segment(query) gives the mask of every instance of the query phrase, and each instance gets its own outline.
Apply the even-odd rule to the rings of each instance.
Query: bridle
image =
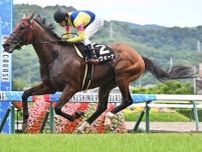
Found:
[[[34,25],[32,24],[32,20],[29,19],[29,18],[25,18],[21,20],[20,21],[14,30],[12,34],[10,34],[11,39],[12,37],[12,42],[7,42],[10,44],[15,45],[14,48],[20,50],[23,45],[36,44],[44,44],[53,43],[66,42],[67,44],[67,41],[61,38],[60,40],[56,40],[42,41],[39,42],[34,40],[33,30],[32,29]],[[22,22],[26,23],[24,27],[25,28],[23,32],[20,34],[15,34],[17,29],[16,28],[22,24]],[[75,33],[65,33],[68,34],[77,34]],[[18,30],[20,30],[21,27],[20,26]],[[64,33],[61,37],[65,35]]]
[[[31,21],[27,18],[23,19],[19,22],[27,21],[25,22],[27,23],[25,27],[26,28],[20,35],[16,34],[15,33],[16,30],[14,28],[14,31],[11,35],[10,33],[10,37],[13,37],[12,42],[12,43],[16,45],[15,48],[19,50],[20,50],[23,45],[28,45],[32,43],[33,43],[33,34]],[[15,27],[19,26],[20,23],[19,24]],[[19,28],[18,30],[20,30]]]

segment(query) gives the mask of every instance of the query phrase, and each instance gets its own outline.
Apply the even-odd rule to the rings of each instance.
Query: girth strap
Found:
[[[90,85],[92,80],[92,76],[94,71],[94,65],[92,64],[85,64],[85,69],[84,76],[82,84],[82,90],[87,90],[88,89]]]
[[[92,64],[86,63],[85,66],[85,70],[82,84],[82,88],[80,89],[85,90],[87,90],[88,89],[90,85],[92,80],[92,76],[94,71],[94,64]],[[82,54],[78,48],[74,43],[73,45],[75,50],[79,57],[84,58]]]

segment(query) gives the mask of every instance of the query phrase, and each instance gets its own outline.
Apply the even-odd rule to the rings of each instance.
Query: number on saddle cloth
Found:
[[[98,59],[100,63],[105,63],[110,61],[114,59],[115,59],[115,55],[113,51],[109,46],[101,44],[94,44],[94,48],[95,48]]]

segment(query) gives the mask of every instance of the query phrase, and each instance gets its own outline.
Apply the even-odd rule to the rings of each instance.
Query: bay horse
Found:
[[[27,100],[29,96],[48,94],[53,94],[58,91],[63,92],[54,108],[56,114],[64,117],[70,121],[73,121],[83,115],[83,112],[75,112],[72,116],[62,111],[62,107],[69,101],[74,94],[82,90],[82,83],[86,64],[84,60],[78,56],[72,44],[63,45],[59,44],[62,40],[53,30],[52,26],[39,17],[33,17],[35,13],[19,21],[12,32],[3,44],[4,51],[11,53],[16,49],[20,49],[24,45],[32,44],[35,51],[39,59],[40,67],[40,74],[42,82],[40,84],[25,91],[22,96],[23,108],[23,128],[26,128],[29,114]],[[151,72],[158,80],[163,81],[175,79],[192,78],[194,74],[190,67],[178,66],[173,66],[169,72],[163,70],[149,59],[140,55],[131,47],[125,44],[118,43],[110,45],[115,55],[115,59],[107,63],[103,64],[94,65],[94,71],[89,89],[99,87],[98,97],[99,99],[97,108],[93,114],[77,128],[82,131],[88,126],[100,115],[107,109],[108,97],[112,89],[118,86],[122,95],[122,103],[113,109],[109,114],[109,116],[119,112],[133,103],[129,89],[129,83],[138,79],[141,75],[147,71]]]

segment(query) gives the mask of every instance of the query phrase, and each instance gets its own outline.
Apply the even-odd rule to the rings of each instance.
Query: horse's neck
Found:
[[[38,56],[40,63],[44,65],[47,65],[52,62],[55,58],[58,52],[57,48],[58,46],[57,42],[55,43],[49,43],[43,44],[45,43],[40,43],[40,42],[57,41],[57,38],[55,38],[52,36],[46,31],[41,27],[39,26],[34,26],[33,32],[34,38],[34,42],[37,42],[32,44]]]

